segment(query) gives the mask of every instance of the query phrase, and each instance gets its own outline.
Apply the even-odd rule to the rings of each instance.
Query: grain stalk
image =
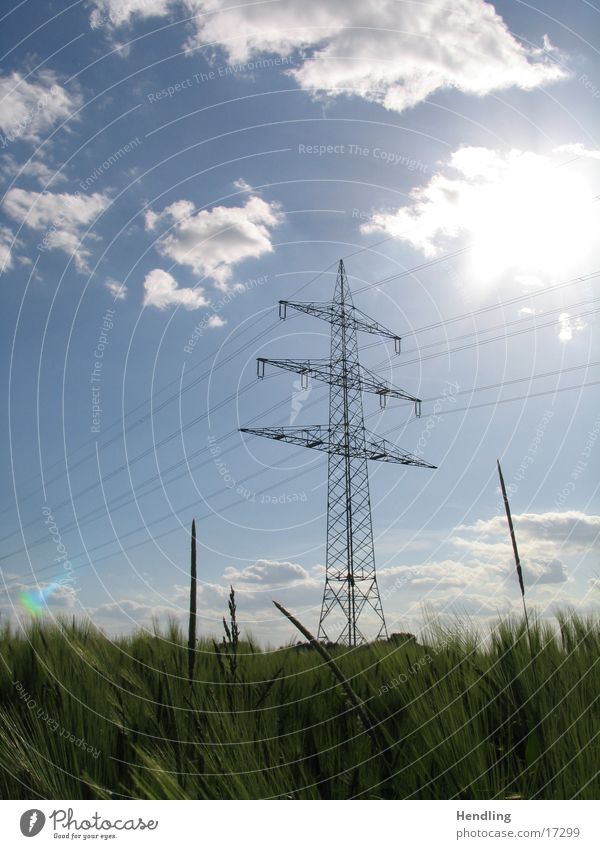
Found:
[[[497,464],[507,519],[509,528],[519,584],[521,592],[525,621],[530,648],[531,650],[531,636],[529,627],[529,623],[525,599],[525,592],[522,569],[517,544],[507,493],[503,476],[499,460],[497,460]]]
[[[365,730],[369,734],[377,749],[385,756],[387,755],[387,746],[368,711],[366,706],[359,698],[335,661],[326,649],[298,619],[277,602],[273,601],[276,607],[303,635],[317,651],[328,665],[334,676],[340,684],[349,702],[356,712]]]
[[[237,659],[240,630],[237,623],[236,612],[235,591],[231,585],[228,605],[229,609],[230,621],[229,626],[224,616],[223,619],[223,624],[225,635],[222,639],[222,644],[220,645],[214,642],[217,658],[222,672],[225,673],[225,667],[224,658],[226,659],[229,669],[229,674],[232,680],[235,680],[237,673]]]
[[[193,679],[196,655],[196,626],[197,604],[197,563],[196,559],[197,553],[195,520],[193,519],[191,533],[191,563],[190,586],[189,624],[188,633],[188,678],[191,685]]]

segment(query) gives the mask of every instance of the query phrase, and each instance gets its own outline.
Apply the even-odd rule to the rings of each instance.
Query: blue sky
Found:
[[[357,305],[404,337],[399,358],[385,342],[363,337],[363,361],[424,401],[421,420],[395,401],[381,414],[376,399],[365,397],[367,425],[438,466],[436,471],[372,463],[371,484],[378,570],[389,630],[418,629],[424,608],[439,614],[467,613],[483,623],[520,606],[494,464],[501,457],[512,500],[530,601],[545,616],[557,605],[597,606],[599,574],[594,546],[600,524],[597,497],[597,294],[600,173],[598,11],[588,2],[543,3],[538,10],[517,2],[273,2],[236,6],[198,0],[98,0],[80,4],[22,3],[2,19],[0,82],[2,365],[3,394],[2,616],[16,620],[28,616],[20,592],[41,587],[49,615],[78,613],[114,633],[186,612],[189,525],[199,519],[202,631],[216,632],[230,582],[236,587],[243,627],[273,644],[292,635],[270,610],[275,597],[316,628],[322,592],[325,532],[326,460],[322,454],[238,435],[238,426],[324,423],[327,416],[327,388],[315,382],[303,394],[290,373],[270,373],[262,383],[255,380],[255,357],[326,357],[329,327],[305,315],[277,322],[278,299],[326,300],[332,295],[337,261],[343,256]]]

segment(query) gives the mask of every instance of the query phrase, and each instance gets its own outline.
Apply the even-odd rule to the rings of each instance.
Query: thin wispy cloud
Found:
[[[7,271],[13,267],[13,251],[16,245],[15,238],[12,232],[8,227],[0,226],[0,271]]]
[[[128,287],[124,284],[112,279],[108,279],[104,284],[106,288],[110,293],[116,300],[123,300],[127,297],[128,291]]]
[[[1,176],[5,182],[20,181],[31,181],[47,189],[58,184],[66,182],[67,178],[64,173],[53,167],[38,157],[33,157],[23,162],[19,162],[13,154],[5,152],[0,169]]]

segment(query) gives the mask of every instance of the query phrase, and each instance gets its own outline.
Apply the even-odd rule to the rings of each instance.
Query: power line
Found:
[[[131,425],[128,430],[133,429],[146,420],[154,413],[158,412],[171,402],[180,398],[182,393],[188,391],[217,370],[227,364],[256,340],[263,337],[279,323],[276,319],[266,329],[258,333],[219,363],[188,384],[181,390],[170,396]],[[153,399],[164,392],[173,385],[180,385],[180,381],[176,378],[157,391],[150,400],[146,400],[141,402],[121,417],[105,427],[107,431],[122,423],[148,403],[152,404]],[[294,296],[298,294],[337,264],[336,259],[325,268],[295,290]],[[371,245],[359,249],[349,256],[371,249],[393,238],[389,236]],[[94,437],[82,443],[72,451],[73,455],[89,445],[96,445],[97,441]],[[70,466],[69,470],[76,468],[86,461],[96,456],[95,450]],[[190,371],[199,368],[205,361],[217,355],[220,347],[191,367]],[[100,445],[101,451],[120,439],[121,432]],[[39,486],[18,500],[22,502],[30,498],[41,490]],[[47,486],[64,477],[67,471],[63,472],[46,482]],[[60,464],[64,460],[60,458],[51,463],[50,469]],[[254,323],[264,320],[269,314],[265,311]],[[29,478],[26,483],[40,478],[41,472]],[[0,515],[11,509],[12,504],[0,509]],[[249,325],[240,332],[244,333],[254,325]]]
[[[569,391],[600,385],[600,381],[588,381],[579,384],[541,392],[492,401],[460,408],[445,409],[443,414],[463,412],[516,401],[525,401],[535,398],[558,394]],[[94,565],[108,560],[122,552],[126,553],[149,543],[163,538],[181,530],[181,522],[175,527],[167,530],[131,545],[127,549],[123,548],[94,559]],[[124,538],[140,532],[171,517],[172,513],[154,521],[140,526],[115,540],[111,540],[81,552],[70,559],[70,562],[93,553]],[[279,482],[285,484],[297,479],[312,470],[311,467],[305,467]],[[248,502],[246,498],[241,498],[221,508],[221,513]],[[42,567],[36,571],[36,577],[43,572],[56,573],[56,568],[53,566]],[[89,562],[73,567],[71,571],[77,571],[93,564]],[[261,495],[273,488],[269,485],[261,490],[257,490],[254,494]],[[265,470],[260,470],[246,477],[240,483],[247,481]],[[211,512],[199,517],[198,522],[211,518]],[[178,509],[182,511],[195,506],[195,501]],[[395,428],[382,432],[382,437],[392,432]],[[303,453],[302,449],[298,452],[294,452],[293,457],[298,456]],[[16,588],[16,583],[4,589]],[[370,415],[377,415],[380,411],[376,411]],[[418,421],[415,417],[412,421]]]
[[[118,474],[124,471],[166,443],[208,416],[208,412],[205,412],[163,438],[152,446],[111,471],[104,476],[103,481],[109,480],[113,478]],[[445,356],[453,353],[459,351],[467,350],[488,342],[501,340],[540,328],[549,326],[555,322],[547,322],[541,325],[537,325],[517,331],[511,334],[505,334],[486,340],[482,340],[461,347],[452,351],[444,351],[424,357],[420,357],[407,363],[402,363],[403,365],[412,363],[419,362],[440,356]],[[58,510],[65,506],[72,504],[74,498],[79,498],[91,491],[96,489],[98,483],[93,483],[77,493],[73,496],[57,505],[54,509]],[[250,383],[241,390],[230,395],[213,408],[213,412],[234,400],[250,389]],[[12,532],[1,539],[0,543],[17,534],[38,521],[37,519],[32,519],[19,529]],[[168,474],[171,468],[163,472],[159,472],[140,484],[141,488],[154,480],[162,479],[163,475]],[[0,557],[0,561],[23,551],[22,548],[17,551],[11,552],[7,555]],[[45,537],[35,541],[27,548],[32,548],[45,541]],[[587,315],[596,311],[594,310],[571,316],[577,318]],[[98,508],[85,516],[84,519],[90,516],[103,508]],[[116,496],[113,502],[123,497],[127,494],[123,492],[120,496]],[[126,505],[136,499],[128,498],[122,506]],[[69,530],[76,526],[78,527],[80,523],[78,521],[68,528]],[[514,321],[512,324],[528,320],[528,318]],[[231,437],[235,432],[234,430],[223,439]],[[430,347],[442,343],[432,343],[426,347]],[[184,460],[174,465],[176,466],[188,461]],[[202,448],[198,453],[208,450],[207,448]],[[384,361],[376,366],[378,367],[388,361]],[[510,381],[503,384],[496,385],[510,385]],[[526,379],[522,377],[519,382]],[[489,331],[496,328],[488,328]],[[101,512],[99,518],[104,514]],[[598,299],[591,299],[592,302]],[[547,313],[557,311],[553,310]],[[482,391],[474,389],[473,391]],[[466,334],[469,335],[477,335],[475,334]],[[584,367],[580,365],[578,368]],[[198,456],[196,454],[191,456]]]
[[[564,288],[593,279],[600,276],[600,269],[584,275],[577,276],[566,281],[529,293],[521,295],[469,312],[452,317],[448,319],[405,332],[404,336],[420,333],[451,324],[469,318],[483,314],[492,310],[503,308],[544,295],[551,294]]]
[[[128,491],[112,498],[107,504],[93,510],[63,528],[64,534],[95,520],[90,517],[102,518],[106,507],[113,506],[122,499],[127,499],[115,509],[121,509],[139,498],[145,497],[161,487],[155,487],[140,495],[138,490],[158,480],[162,487],[165,482],[163,477],[183,465],[187,466],[183,472],[166,482],[170,484],[187,474],[189,460],[211,449],[204,447],[173,464],[167,469],[154,474],[140,483],[132,498]],[[479,387],[474,387],[456,392],[455,395],[472,394],[526,382],[560,375],[600,365],[600,360],[574,366],[503,381]],[[93,484],[52,508],[56,510],[72,504],[73,500],[96,488],[97,484]],[[286,401],[280,401],[252,418],[251,423],[281,407]],[[27,545],[27,551],[47,541],[45,535]],[[25,550],[25,548],[21,548],[0,557],[0,562]],[[222,442],[238,434],[235,428],[220,438]],[[19,533],[19,529],[1,538],[0,542],[4,542]],[[211,460],[206,460],[193,467],[194,472],[208,464]],[[236,445],[222,452],[220,456],[224,456],[240,447]],[[24,529],[36,523],[39,519],[34,518],[20,528]],[[308,409],[318,403],[318,398],[308,403],[304,409]],[[114,470],[102,478],[103,482],[114,476]],[[426,403],[437,400],[437,395],[422,400]],[[127,463],[119,468],[119,472],[127,468]],[[407,405],[399,405],[391,409],[400,409]],[[246,385],[244,392],[249,389],[251,385]]]
[[[163,487],[165,483],[170,484],[187,475],[189,471],[195,471],[209,464],[212,460],[208,459],[192,467],[189,466],[189,460],[199,455],[210,451],[210,446],[206,446],[176,462],[167,469],[156,473],[140,483],[131,495],[129,490],[114,497],[107,502],[65,526],[61,529],[64,534],[102,518],[106,514],[106,509],[114,506],[117,511]],[[267,410],[256,415],[252,420],[253,421],[283,405],[286,401],[280,401],[273,405]],[[47,542],[47,534],[27,545],[27,551]],[[164,476],[182,466],[186,466],[184,470],[170,480],[166,481]],[[140,494],[139,490],[156,481],[159,481],[159,485],[150,489],[146,492]],[[6,555],[0,556],[0,562],[26,549],[21,548]],[[236,450],[241,446],[235,445],[221,452],[219,456],[225,456],[232,451]],[[72,499],[52,508],[53,512],[65,506],[69,506],[73,503]],[[225,441],[233,436],[237,435],[237,428],[220,438]],[[38,522],[37,518],[22,526],[24,528]],[[4,541],[19,532],[15,531],[5,537],[0,541]],[[204,497],[210,498],[220,494],[221,490]],[[123,503],[115,506],[121,499],[126,499]],[[80,497],[81,493],[76,493],[73,499]],[[104,477],[100,479],[103,484],[108,477]]]
[[[562,387],[557,389],[549,390],[513,397],[506,399],[500,399],[492,401],[460,408],[452,408],[444,411],[444,415],[447,413],[454,413],[474,410],[496,405],[518,401],[528,400],[550,395],[555,395],[560,393],[588,387],[600,385],[600,381],[588,381],[583,383],[567,387]]]
[[[462,255],[469,251],[474,245],[468,245],[461,248],[438,257],[424,262],[416,266],[386,277],[357,289],[354,294],[359,294],[384,285],[394,280],[401,279],[417,272],[437,265]]]
[[[361,292],[382,285],[393,280],[402,278],[425,268],[431,267],[465,253],[473,247],[472,244],[448,253],[442,256],[425,262],[396,274],[387,276],[379,281],[367,285],[356,291]],[[351,253],[342,257],[342,259],[347,259],[356,255],[362,252],[369,251],[387,242],[398,238],[398,234],[391,234],[374,243],[357,249]],[[141,402],[117,420],[106,426],[106,430],[110,430],[117,425],[124,423],[127,418],[132,415],[148,403],[148,401]],[[291,297],[293,297],[304,289],[325,273],[336,264],[337,260],[335,260],[324,269],[304,284],[294,291]],[[552,170],[557,170],[581,159],[581,155],[577,155],[566,161],[553,166]],[[156,392],[155,395],[159,395],[173,385],[180,382],[175,378]],[[88,445],[98,442],[92,438],[81,444],[71,452],[74,454]],[[463,317],[477,314],[482,311],[498,308],[502,304],[498,304],[470,313],[464,314]],[[21,502],[33,496],[40,488],[39,486],[37,489],[20,498],[19,501]],[[146,419],[152,414],[152,409],[148,414],[144,415],[140,420],[132,425],[132,429]],[[48,486],[68,473],[68,469],[58,476],[47,482]],[[451,319],[446,322],[438,322],[435,326],[441,326],[445,324],[460,320],[460,316]],[[62,463],[62,458],[58,458],[49,465],[50,469]],[[159,409],[163,408],[165,404],[179,397],[179,393],[160,405]],[[120,433],[116,437],[103,444],[103,448],[120,438]],[[42,472],[41,471],[27,480],[32,481],[41,477]],[[11,509],[12,505],[8,505],[0,510],[0,515]],[[591,203],[600,199],[600,194],[590,198]],[[417,330],[407,331],[404,335],[414,334],[421,331]],[[561,283],[556,287],[551,287],[545,291],[548,292],[560,287]],[[218,348],[207,357],[212,357],[218,353]],[[210,374],[211,369],[209,372],[197,380],[196,383]],[[199,367],[201,363],[192,366],[192,370]],[[214,370],[225,364],[223,361],[222,363],[216,366]],[[257,338],[264,334],[257,334],[253,339]],[[275,326],[276,322],[265,332]],[[266,316],[262,316],[259,320],[262,320]],[[90,458],[89,454],[84,460]],[[246,332],[246,329],[239,332]],[[579,278],[582,280],[587,278]],[[95,452],[90,456],[94,456]],[[238,351],[233,356],[237,355]]]
[[[171,396],[160,404],[158,409],[153,408],[129,427],[129,432],[148,419],[153,413],[163,409],[166,404],[179,399],[183,393],[188,391],[215,371],[228,363],[243,350],[276,326],[278,322],[274,321],[263,331],[259,332],[253,337],[215,366],[208,369],[200,377],[196,378],[181,390]],[[72,471],[86,461],[96,456],[96,449],[73,464],[66,470],[46,482],[46,487],[65,476],[68,471]],[[139,408],[147,404],[152,403],[152,399],[142,402],[118,420],[107,426],[108,431],[118,424],[122,423]],[[121,432],[98,446],[98,450],[104,450],[121,438]],[[39,486],[27,494],[19,498],[20,503],[27,500],[41,490]],[[73,454],[90,444],[97,444],[97,440],[92,438],[73,450]],[[156,393],[161,393],[174,384],[180,384],[176,378]],[[62,458],[53,462],[48,468],[52,468],[62,462]],[[0,510],[0,515],[10,509],[12,504]],[[204,360],[191,368],[194,369],[204,364]],[[39,473],[28,480],[33,480],[40,477]],[[261,319],[267,316],[266,312]],[[218,349],[212,353],[218,353]]]
[[[499,303],[483,307],[478,310],[453,317],[447,320],[410,330],[404,333],[404,337],[449,324],[480,314],[545,294],[600,276],[600,270],[585,275],[576,277],[534,293],[515,297]],[[235,351],[231,353],[215,366],[208,369],[180,390],[161,402],[157,408],[153,408],[131,425],[123,430],[123,434],[134,429],[174,400],[178,400],[183,393],[187,392],[208,377],[212,373],[232,361],[238,354],[254,341],[264,336],[277,325],[278,321],[274,321],[263,331],[259,332]],[[399,276],[405,276],[427,267],[438,264],[466,251],[468,247],[456,251],[406,270],[399,275],[391,275],[395,279]],[[88,460],[96,456],[95,450],[77,461],[59,474],[47,481],[46,487],[61,479]],[[110,430],[118,424],[124,423],[125,419],[150,402],[144,400],[118,420],[106,427]],[[320,272],[296,290],[294,295],[300,292],[329,270],[336,263],[332,263],[326,268]],[[113,437],[100,445],[98,449],[103,450],[119,440],[122,434],[118,433]],[[347,256],[352,256],[363,251],[368,250],[395,237],[390,236],[373,245],[362,248]],[[38,487],[27,494],[18,499],[21,503],[34,496],[41,489]],[[175,379],[155,393],[160,394],[179,381]],[[92,439],[82,444],[72,452],[76,453],[87,445],[97,442]],[[13,505],[8,505],[0,510],[0,515],[11,509]],[[180,431],[175,431],[167,440],[174,438],[179,435]],[[50,465],[50,469],[62,462],[61,458]],[[143,456],[147,456],[153,449],[143,452]],[[203,363],[198,363],[191,368],[197,369]],[[135,462],[142,457],[139,455],[130,462]],[[363,350],[373,347],[373,345],[365,345]],[[264,313],[259,320],[263,320],[268,314]],[[123,465],[114,472],[122,471]],[[39,472],[35,477],[29,480],[39,478]],[[379,282],[387,282],[391,277]],[[217,348],[212,355],[219,353]],[[568,305],[561,309],[569,309]],[[437,343],[431,343],[428,348]],[[197,420],[188,425],[193,425]]]
[[[548,377],[557,376],[575,371],[594,367],[600,365],[600,360],[590,362],[547,372],[512,379],[494,384],[489,384],[485,386],[471,388],[454,392],[454,396],[470,394],[508,386],[530,381],[536,379],[543,379]],[[427,399],[423,399],[424,403],[437,400],[436,395]]]
[[[497,341],[502,341],[508,339],[547,327],[555,326],[555,321],[553,320],[529,327],[516,330],[508,334],[504,334],[487,339],[483,339],[445,351],[429,354],[423,357],[418,357],[398,364],[404,366],[411,365],[415,363],[427,361],[442,356],[450,356],[453,354],[468,350]],[[597,313],[599,309],[593,309],[569,316],[574,319],[582,318]],[[418,348],[408,350],[406,353],[418,352]]]
[[[210,448],[205,446],[173,464],[168,469],[160,471],[141,482],[138,486],[142,487],[162,477],[200,454],[208,452]],[[98,484],[94,482],[53,507],[53,511],[59,510],[66,506],[70,506],[75,500],[96,489]],[[103,477],[103,482],[112,478],[117,474],[123,471],[148,454],[152,447],[131,459],[128,463],[121,464],[118,468],[113,470]],[[0,538],[0,544],[38,521],[37,517],[24,524],[19,528]],[[178,435],[184,430],[198,422],[198,417],[174,434],[164,439],[171,439],[174,435]],[[237,434],[237,428],[221,437],[222,442]],[[239,396],[241,392],[236,392],[225,401],[229,401]],[[267,412],[279,406],[283,402],[279,402]],[[244,393],[251,387],[247,386],[243,389]],[[203,418],[208,414],[202,414],[199,418]],[[115,500],[123,496],[116,496]],[[156,443],[157,448],[160,443]]]

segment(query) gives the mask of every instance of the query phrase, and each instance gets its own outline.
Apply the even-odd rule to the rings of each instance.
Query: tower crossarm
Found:
[[[421,416],[421,399],[414,396],[388,382],[379,375],[361,364],[360,366],[361,380],[361,387],[364,391],[368,391],[378,395],[382,406],[385,406],[386,398],[393,398],[411,401],[415,404],[415,411],[417,416]]]
[[[329,358],[304,360],[286,359],[257,358],[257,377],[263,378],[266,364],[270,365],[283,370],[296,372],[307,378],[310,377],[329,383],[331,382],[331,366]]]
[[[311,426],[252,428],[241,428],[241,432],[294,444],[343,456],[349,453],[351,457],[433,469],[437,468],[416,456],[399,448],[389,441],[369,432],[363,440],[361,428],[351,428],[347,445],[343,433],[322,425]]]
[[[420,416],[421,410],[421,400],[399,388],[394,386],[378,375],[361,365],[350,373],[346,371],[345,375],[340,369],[332,368],[329,359],[302,360],[286,359],[257,358],[257,377],[263,378],[267,364],[283,370],[291,371],[301,374],[303,388],[307,388],[309,377],[334,385],[343,385],[344,381],[349,388],[372,393],[379,396],[381,406],[384,407],[388,398],[392,398],[412,401],[415,405],[416,416]]]
[[[279,316],[282,320],[286,318],[288,308],[311,315],[324,320],[331,322],[335,311],[335,305],[330,302],[303,302],[279,300]]]
[[[366,436],[365,451],[367,459],[433,469],[438,468],[415,455],[401,449],[386,439],[378,437],[374,434],[367,432]]]
[[[248,433],[257,436],[267,437],[276,441],[282,441],[307,447],[325,451],[330,451],[330,433],[328,427],[320,425],[314,425],[310,426],[269,427],[261,428],[240,428],[241,433]]]
[[[282,320],[286,318],[288,308],[309,314],[334,324],[340,321],[352,321],[356,329],[370,334],[377,335],[394,340],[396,354],[401,352],[401,337],[397,334],[363,312],[350,303],[345,303],[343,315],[340,311],[339,305],[329,302],[302,302],[282,300],[279,303],[279,315]]]
[[[370,334],[388,338],[394,341],[395,348],[395,352],[399,354],[401,350],[401,337],[378,322],[360,310],[353,306],[352,309],[354,322],[357,329]]]

